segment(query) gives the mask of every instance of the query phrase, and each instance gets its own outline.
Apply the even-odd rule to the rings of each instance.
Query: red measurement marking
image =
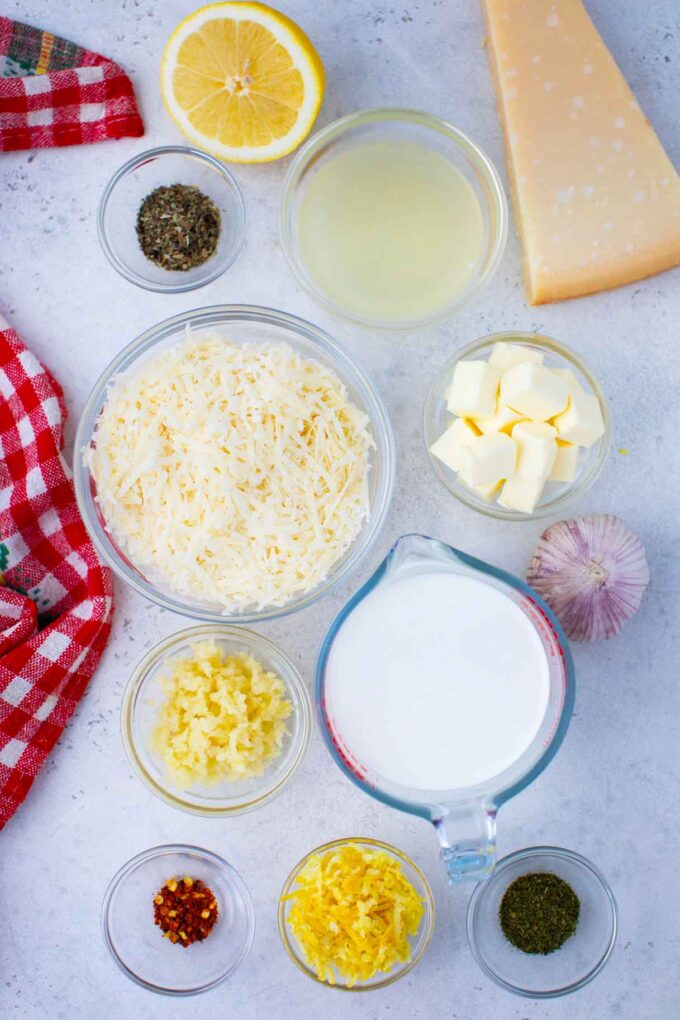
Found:
[[[325,701],[322,700],[321,704],[323,717],[325,722],[333,744],[339,756],[350,771],[362,782],[375,788],[375,784],[368,779],[366,769],[364,765],[357,761],[349,750],[341,741],[340,737],[336,733],[332,720],[325,707]]]
[[[558,698],[551,690],[549,704],[556,707],[556,713],[546,734],[543,741],[543,748],[549,747],[553,740],[560,721],[566,694],[566,688],[567,678],[565,662],[565,652],[555,629],[545,612],[532,597],[524,595],[520,600],[525,611],[534,624],[547,645],[551,660],[551,668],[556,668],[559,672],[560,685]]]

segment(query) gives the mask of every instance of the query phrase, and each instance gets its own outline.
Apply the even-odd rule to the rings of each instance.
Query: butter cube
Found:
[[[557,451],[549,477],[550,480],[561,482],[571,482],[575,477],[580,454],[578,446],[557,439]]]
[[[504,481],[500,480],[495,483],[489,483],[484,485],[468,486],[474,492],[485,502],[489,503],[498,492]]]
[[[583,387],[574,373],[570,368],[555,368],[551,370],[553,374],[563,379],[567,384],[570,393],[575,392],[585,392]]]
[[[512,437],[517,445],[517,464],[515,472],[516,477],[528,481],[545,481],[551,472],[557,452],[556,429],[544,422],[523,421],[514,426],[512,430]]]
[[[527,346],[499,341],[495,343],[489,359],[489,364],[499,369],[501,373],[505,372],[519,364],[530,362],[539,364],[543,363],[543,354]]]
[[[568,408],[562,413],[553,417],[552,422],[557,431],[559,438],[566,442],[580,446],[589,447],[604,434],[605,428],[600,403],[597,397],[593,394],[571,392]]]
[[[506,405],[498,402],[495,414],[492,417],[475,419],[474,423],[481,433],[485,434],[497,432],[510,432],[513,425],[522,420],[523,416]]]
[[[548,368],[541,364],[523,363],[502,374],[500,385],[500,400],[518,412],[524,417],[537,421],[545,421],[552,418],[566,409],[569,398],[569,390],[565,380],[556,375]]]
[[[484,361],[460,361],[456,366],[452,381],[447,392],[447,409],[460,417],[475,418],[486,418],[495,415],[500,374],[498,370]]]
[[[459,465],[460,478],[470,487],[495,483],[512,475],[515,471],[516,457],[516,445],[514,440],[504,433],[480,435],[460,450]]]
[[[526,513],[530,513],[534,510],[540,499],[544,488],[545,481],[537,480],[532,481],[515,477],[507,479],[498,498],[498,504],[506,508],[520,511]]]
[[[459,471],[459,454],[461,449],[480,434],[477,428],[465,418],[456,418],[447,428],[445,432],[431,445],[430,452],[454,471]]]

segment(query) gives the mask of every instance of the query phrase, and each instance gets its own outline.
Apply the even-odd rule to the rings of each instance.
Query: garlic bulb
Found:
[[[620,518],[611,514],[599,514],[555,523],[544,532],[527,570],[527,581],[545,600],[557,616],[568,637],[575,641],[593,641],[613,637],[628,619],[637,612],[649,580],[649,571],[644,549],[638,537],[629,530]]]

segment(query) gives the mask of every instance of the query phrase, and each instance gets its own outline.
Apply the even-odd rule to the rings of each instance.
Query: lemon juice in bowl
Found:
[[[422,145],[390,141],[371,141],[343,152],[321,166],[309,184],[299,206],[300,255],[316,285],[336,304],[362,318],[383,319],[427,316],[445,307],[452,295],[464,289],[476,271],[483,252],[484,223],[480,203],[465,176],[439,152]]]
[[[304,145],[291,165],[285,182],[281,208],[282,246],[299,281],[322,303],[346,317],[378,328],[397,329],[417,326],[441,317],[474,294],[494,272],[503,250],[507,229],[507,209],[496,171],[481,151],[457,129],[427,114],[405,110],[377,110],[354,114],[330,125]]]

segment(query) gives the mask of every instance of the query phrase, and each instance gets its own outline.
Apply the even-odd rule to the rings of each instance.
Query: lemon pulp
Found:
[[[313,46],[300,27],[279,12],[263,4],[250,2],[227,2],[210,5],[200,9],[180,23],[165,47],[161,71],[161,85],[164,102],[179,127],[192,141],[221,158],[241,162],[257,162],[278,158],[297,146],[310,130],[323,96],[324,84],[323,66]]]

